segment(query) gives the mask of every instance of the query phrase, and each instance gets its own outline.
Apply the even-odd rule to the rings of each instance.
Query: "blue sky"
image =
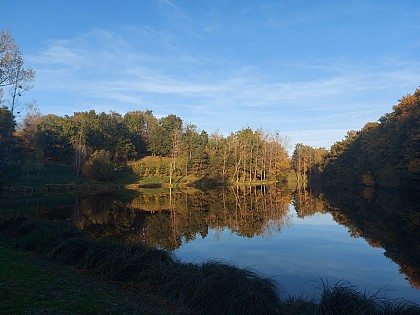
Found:
[[[343,138],[347,130],[356,129],[390,111],[402,96],[413,92],[420,84],[420,1],[379,1],[314,1],[284,0],[273,1],[133,0],[101,1],[71,0],[16,0],[1,2],[0,30],[9,30],[23,53],[26,64],[37,72],[34,88],[22,98],[22,104],[35,100],[43,114],[71,115],[76,111],[96,110],[108,112],[113,110],[123,114],[128,111],[151,109],[157,118],[173,113],[210,133],[217,130],[224,135],[245,127],[258,128],[288,136],[291,146],[299,142],[314,146],[326,147]]]

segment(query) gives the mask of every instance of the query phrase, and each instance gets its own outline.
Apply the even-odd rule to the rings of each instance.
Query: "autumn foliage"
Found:
[[[378,185],[382,187],[412,189],[419,187],[420,175],[420,89],[417,89],[414,94],[403,97],[399,104],[393,107],[393,112],[384,115],[376,122],[367,123],[360,131],[349,131],[344,140],[335,143],[325,157],[323,168],[323,180],[335,184],[344,184],[349,183],[370,186]]]

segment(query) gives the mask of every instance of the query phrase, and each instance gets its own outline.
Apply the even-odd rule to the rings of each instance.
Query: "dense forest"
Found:
[[[245,128],[225,136],[216,132],[211,134],[183,121],[181,117],[171,114],[159,119],[154,116],[152,110],[136,110],[122,114],[115,112],[106,113],[93,110],[62,116],[40,113],[36,104],[26,104],[26,116],[17,123],[16,117],[23,108],[19,101],[23,93],[29,91],[35,78],[35,70],[24,66],[22,54],[9,33],[2,31],[0,39],[0,185],[12,185],[17,177],[32,174],[42,175],[45,166],[55,164],[71,166],[77,176],[99,181],[113,181],[116,168],[125,168],[140,177],[168,177],[170,182],[173,178],[193,177],[197,180],[216,180],[220,182],[250,182],[281,181],[294,177],[298,184],[323,182],[334,185],[356,184],[372,186],[411,188],[419,187],[420,169],[420,90],[406,96],[393,108],[393,112],[380,118],[378,122],[367,123],[360,131],[349,131],[343,140],[337,142],[328,150],[324,148],[315,148],[300,143],[295,146],[292,156],[288,154],[288,138],[279,134]],[[145,161],[144,156],[154,156],[153,164]]]
[[[397,187],[413,189],[419,189],[420,171],[420,89],[417,89],[414,94],[403,97],[399,104],[393,107],[393,113],[383,115],[378,122],[367,123],[360,131],[349,131],[343,140],[335,143],[324,158],[322,168],[322,178],[327,182],[334,185],[347,184],[362,184],[366,186]]]

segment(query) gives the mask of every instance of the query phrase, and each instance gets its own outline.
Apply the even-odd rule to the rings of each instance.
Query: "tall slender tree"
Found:
[[[20,51],[10,33],[4,31],[0,33],[0,105],[3,101],[4,92],[3,88],[8,87],[9,89],[10,97],[8,100],[8,109],[13,117],[16,109],[18,105],[18,101],[22,94],[31,88],[35,75],[34,70],[29,67],[25,68],[21,51]],[[0,172],[2,171],[7,161],[12,141],[11,140],[15,124],[14,119],[8,121],[9,125],[5,127],[6,133],[5,135],[6,139],[3,143],[0,164]]]

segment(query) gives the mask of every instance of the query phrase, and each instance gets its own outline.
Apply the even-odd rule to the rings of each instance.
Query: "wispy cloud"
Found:
[[[172,12],[178,17],[185,17],[185,16],[182,10],[171,1],[169,0],[158,0],[158,1],[161,6],[164,6],[171,9]]]

